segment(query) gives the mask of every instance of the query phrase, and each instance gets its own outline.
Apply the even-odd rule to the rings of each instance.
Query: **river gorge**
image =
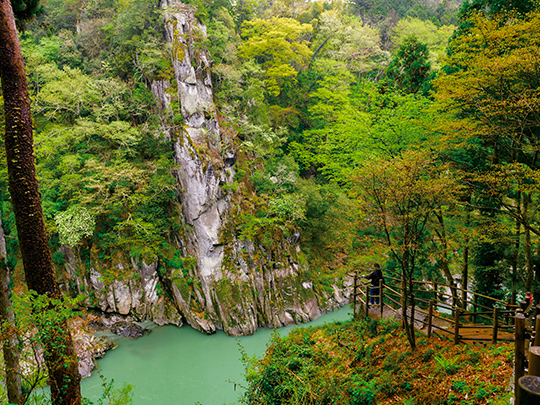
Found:
[[[222,330],[210,335],[205,335],[187,325],[180,328],[170,325],[156,328],[150,334],[134,340],[124,338],[116,340],[118,348],[107,353],[104,358],[97,360],[98,366],[90,377],[82,380],[82,395],[95,402],[103,393],[103,381],[100,374],[108,381],[113,380],[115,388],[120,388],[126,383],[133,385],[133,403],[139,405],[167,404],[200,405],[227,405],[239,403],[245,385],[244,372],[244,365],[241,360],[242,350],[250,357],[263,355],[274,329],[260,328],[253,335],[237,337],[227,336]],[[326,323],[351,319],[352,309],[347,305],[337,310],[323,315],[317,319],[306,324],[292,325],[274,330],[283,336],[293,328],[315,326]]]

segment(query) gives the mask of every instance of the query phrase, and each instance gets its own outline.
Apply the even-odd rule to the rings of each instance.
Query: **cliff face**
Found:
[[[133,260],[117,260],[116,266],[121,266],[129,276],[122,280],[107,280],[97,261],[91,264],[92,270],[84,276],[77,275],[81,266],[74,252],[64,247],[67,275],[73,288],[92,297],[91,304],[103,311],[128,315],[141,320],[149,319],[159,324],[172,323],[179,325],[185,320],[194,327],[207,333],[222,329],[231,335],[251,334],[259,327],[277,327],[297,322],[305,322],[318,317],[323,309],[343,305],[347,300],[337,292],[318,299],[308,277],[301,250],[294,242],[286,239],[265,248],[246,240],[237,239],[234,232],[224,232],[233,226],[232,213],[238,211],[228,191],[224,191],[223,186],[232,183],[235,174],[234,165],[237,158],[233,140],[228,131],[221,131],[213,99],[209,54],[201,45],[206,36],[206,28],[195,17],[191,7],[179,2],[164,0],[166,36],[174,69],[174,77],[152,82],[152,91],[160,111],[163,132],[173,141],[175,158],[178,168],[175,173],[178,187],[178,196],[182,209],[183,230],[176,236],[176,242],[184,257],[183,264],[180,268],[168,268],[162,263],[137,263]]]

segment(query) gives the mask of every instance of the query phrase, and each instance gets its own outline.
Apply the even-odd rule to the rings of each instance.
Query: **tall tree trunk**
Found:
[[[521,239],[521,222],[518,217],[515,226],[515,238],[514,249],[511,266],[512,266],[512,276],[513,282],[511,294],[511,302],[513,305],[516,304],[516,288],[515,284],[518,278],[518,273],[519,255]],[[518,212],[522,212],[521,204],[521,200],[523,195],[520,191],[516,198],[516,209]]]
[[[46,232],[34,162],[32,125],[29,100],[25,70],[10,0],[0,0],[0,76],[4,99],[5,117],[5,142],[11,200],[14,211],[26,281],[29,289],[52,298],[61,298],[61,293],[55,278],[54,270]],[[43,335],[48,336],[43,342],[45,360],[48,368],[52,403],[56,405],[76,405],[81,403],[80,382],[76,357],[71,336],[66,322],[58,322]]]
[[[411,312],[409,328],[407,331],[408,338],[412,351],[414,351],[416,347],[415,319],[415,298],[413,288],[414,288],[412,271],[411,269],[411,273],[408,278],[408,294],[410,302],[410,312]]]
[[[6,378],[6,385],[9,403],[14,404],[23,404],[24,401],[21,386],[21,373],[19,360],[20,356],[19,347],[19,343],[16,332],[15,323],[15,319],[10,300],[10,290],[9,285],[10,273],[7,266],[6,257],[7,257],[4,233],[0,217],[0,320],[5,326],[0,343],[2,345]]]
[[[403,327],[407,335],[411,349],[414,351],[416,347],[415,331],[414,326],[414,312],[415,308],[413,286],[413,275],[414,265],[410,264],[414,259],[409,249],[408,232],[406,232],[404,236],[404,246],[401,257],[400,262],[402,269],[402,282],[403,300],[402,313]],[[410,321],[407,312],[407,300],[410,304]]]

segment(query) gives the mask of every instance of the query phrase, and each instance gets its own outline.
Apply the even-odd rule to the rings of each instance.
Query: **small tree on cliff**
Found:
[[[46,232],[34,162],[32,125],[28,92],[25,70],[11,4],[9,0],[0,0],[0,76],[4,100],[5,122],[5,143],[9,180],[9,190],[14,211],[26,281],[29,289],[53,299],[61,299],[61,293],[55,278],[53,265]],[[81,403],[80,382],[76,357],[70,333],[65,321],[57,321],[48,327],[43,339],[44,355],[49,374],[52,404],[77,405]]]

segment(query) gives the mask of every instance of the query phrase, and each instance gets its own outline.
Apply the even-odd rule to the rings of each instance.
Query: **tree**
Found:
[[[451,25],[436,26],[432,21],[408,17],[399,21],[393,31],[392,36],[392,41],[395,48],[399,47],[408,37],[415,36],[419,42],[426,44],[429,51],[429,62],[434,69],[439,69],[441,65],[440,58],[446,54],[446,49],[449,39],[452,35],[456,27]]]
[[[314,47],[316,46],[318,57],[333,61],[341,61],[352,72],[358,75],[365,75],[380,69],[389,63],[390,53],[381,49],[381,40],[379,30],[363,24],[358,19],[349,17],[343,13],[339,13],[335,10],[330,10],[322,13],[319,18],[317,33],[317,37],[313,41]]]
[[[521,14],[525,14],[531,11],[535,8],[535,0],[468,0],[463,3],[463,4],[460,10],[460,14],[461,18],[466,18],[473,12],[481,12],[489,15],[493,15],[501,13],[516,12]]]
[[[39,15],[43,12],[43,6],[41,5],[39,0],[11,0],[14,15],[20,28],[24,28],[25,22]]]
[[[14,404],[18,404],[22,403],[22,393],[20,369],[20,356],[19,343],[15,329],[15,323],[13,306],[10,299],[12,291],[10,284],[10,276],[12,263],[8,264],[7,252],[5,240],[6,230],[2,218],[4,209],[3,204],[3,196],[7,194],[7,178],[0,178],[0,222],[0,335],[2,338],[0,342],[3,351],[6,379],[5,383],[9,402]],[[3,100],[4,99],[0,98],[0,128],[4,128]],[[5,155],[2,147],[0,150],[0,160],[5,167]]]
[[[319,171],[328,179],[340,182],[346,181],[351,175],[346,173],[357,166],[358,155],[366,150],[363,135],[366,131],[367,118],[365,113],[359,111],[350,98],[350,84],[353,78],[350,72],[344,68],[343,63],[331,60],[317,60],[313,68],[323,77],[318,83],[318,88],[310,94],[309,100],[312,104],[309,109],[313,129],[303,131],[301,142],[292,142],[289,147],[293,154],[302,165],[305,172]]]
[[[412,36],[405,39],[400,46],[396,55],[387,69],[387,75],[395,84],[398,88],[407,93],[411,93],[426,92],[431,66],[428,60],[429,52],[426,45],[418,41],[416,37]]]
[[[415,307],[413,284],[414,277],[417,270],[418,258],[423,248],[430,219],[441,206],[445,204],[455,189],[453,181],[446,171],[435,165],[434,157],[424,152],[406,151],[399,156],[391,159],[383,157],[365,163],[355,176],[356,187],[365,216],[366,226],[373,226],[379,231],[375,233],[375,238],[382,238],[393,259],[398,263],[401,272],[403,297],[402,308],[403,322],[412,350],[416,346],[414,325]],[[410,312],[406,309],[410,304]]]
[[[35,170],[33,147],[33,132],[30,109],[30,103],[24,66],[12,8],[10,2],[3,0],[0,4],[0,76],[4,100],[5,120],[5,144],[9,178],[9,189],[15,214],[22,259],[28,288],[43,296],[60,299],[61,292],[55,279],[54,270],[41,205],[40,195]],[[53,404],[77,405],[81,403],[80,382],[77,359],[67,323],[55,324],[47,333],[44,342],[44,356],[48,367],[51,390],[51,397]]]
[[[470,16],[468,34],[459,36],[452,41],[452,51],[444,71],[435,82],[437,90],[436,97],[441,109],[451,113],[467,125],[461,133],[460,144],[476,154],[476,163],[468,165],[470,184],[474,186],[473,200],[479,201],[478,207],[492,226],[504,230],[492,233],[499,238],[489,243],[505,243],[511,252],[506,258],[513,269],[513,276],[517,277],[518,268],[524,268],[523,286],[528,289],[532,286],[534,271],[534,235],[540,236],[540,229],[535,208],[538,204],[539,176],[538,148],[540,144],[540,123],[539,74],[540,64],[537,59],[538,39],[540,32],[540,13],[536,11],[519,18],[510,18],[513,14],[501,14],[487,18],[483,13],[474,13]],[[447,134],[445,139],[451,139],[456,134]]]
[[[306,67],[312,52],[309,48],[306,35],[312,32],[312,26],[308,24],[301,24],[297,21],[289,18],[273,18],[269,20],[256,19],[252,21],[244,21],[242,28],[242,36],[247,38],[246,42],[239,48],[240,55],[245,59],[255,58],[265,68],[265,80],[269,94],[275,96],[279,95],[285,80],[294,79],[300,70]]]

